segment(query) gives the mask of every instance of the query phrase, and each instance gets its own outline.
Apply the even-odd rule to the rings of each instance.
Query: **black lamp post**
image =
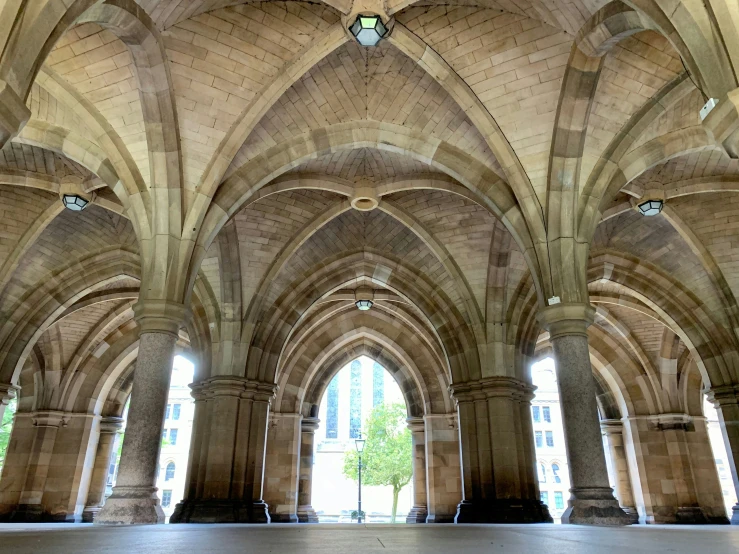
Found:
[[[361,478],[362,466],[362,460],[361,456],[366,442],[361,436],[361,431],[359,437],[355,441],[356,448],[359,456],[358,459],[358,506],[357,519],[359,524],[363,523],[362,522],[362,509],[361,492],[362,482]]]

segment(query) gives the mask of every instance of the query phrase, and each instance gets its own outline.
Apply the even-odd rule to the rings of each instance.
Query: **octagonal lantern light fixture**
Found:
[[[355,303],[356,307],[361,311],[366,311],[372,308],[373,304],[374,303],[370,300],[366,299],[361,299],[363,300],[357,300]]]
[[[637,207],[640,213],[644,216],[648,217],[658,215],[662,210],[665,203],[661,200],[655,199],[651,199],[637,205]]]
[[[349,28],[352,35],[358,41],[360,45],[367,47],[377,45],[381,39],[385,37],[388,31],[387,27],[383,22],[379,15],[365,15],[359,14],[354,22]]]
[[[85,209],[88,205],[90,201],[77,194],[62,194],[62,202],[66,208],[72,211],[79,212]]]

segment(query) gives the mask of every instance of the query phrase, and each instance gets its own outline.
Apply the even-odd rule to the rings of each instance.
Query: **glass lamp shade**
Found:
[[[378,15],[358,15],[356,20],[350,27],[350,32],[362,46],[376,46],[381,39],[387,34],[387,28]]]
[[[78,212],[85,209],[90,202],[80,196],[71,194],[64,194],[62,198],[62,202],[67,209]]]
[[[657,215],[662,211],[663,207],[663,201],[659,200],[649,200],[638,205],[638,208],[641,214],[645,216],[653,216]]]
[[[361,311],[366,311],[370,309],[373,305],[373,302],[370,300],[357,300],[355,303],[356,307]]]
[[[355,443],[357,451],[360,455],[363,452],[366,440],[360,437],[360,438],[355,439]]]

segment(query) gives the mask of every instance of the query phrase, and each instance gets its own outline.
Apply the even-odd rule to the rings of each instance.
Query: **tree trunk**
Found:
[[[396,514],[397,510],[398,500],[400,489],[395,487],[393,487],[393,502],[391,516],[391,523],[395,524],[396,520]]]

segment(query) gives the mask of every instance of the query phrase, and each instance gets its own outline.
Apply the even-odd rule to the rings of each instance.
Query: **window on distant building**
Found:
[[[539,448],[543,447],[543,435],[541,431],[536,431],[535,434],[535,443],[537,448]]]
[[[350,439],[358,439],[361,432],[361,398],[362,386],[361,382],[362,372],[362,366],[360,360],[354,360],[350,367]]]
[[[533,421],[538,423],[539,421],[540,423],[540,407],[538,406],[532,406],[533,416]]]
[[[550,407],[546,406],[544,407],[543,408],[543,417],[544,421],[550,423],[551,421]]]
[[[171,429],[169,432],[169,441],[172,446],[176,445],[177,440],[178,430],[176,429]]]
[[[181,411],[181,405],[179,404],[174,404],[173,409],[173,419],[175,420],[179,420]]]
[[[172,490],[163,490],[162,495],[162,506],[165,507],[169,507],[171,503],[172,494]]]
[[[540,483],[546,483],[546,468],[544,464],[540,462],[539,467],[539,473],[538,478]]]
[[[385,369],[379,364],[375,362],[373,366],[373,408],[384,403],[384,379]]]
[[[168,403],[166,407],[166,411],[165,420],[166,420],[170,418],[170,413],[171,405],[169,404]]]
[[[326,436],[327,439],[338,439],[338,376],[335,376],[330,383],[328,388],[327,409]]]
[[[540,499],[543,504],[548,504],[548,492],[544,491],[543,491],[541,492],[540,493]]]
[[[561,483],[561,478],[559,475],[560,468],[558,464],[557,463],[553,463],[551,467],[552,467],[552,471],[554,478],[554,482],[557,483]]]
[[[546,431],[546,443],[548,447],[552,447],[554,446],[553,435],[552,431]]]
[[[563,494],[563,493],[558,491],[554,493],[555,503],[555,508],[559,510],[564,509]]]
[[[173,462],[169,462],[166,467],[165,476],[165,481],[168,481],[174,479],[175,473],[175,463]]]
[[[167,438],[167,429],[163,429],[162,434],[162,440],[166,440]]]

